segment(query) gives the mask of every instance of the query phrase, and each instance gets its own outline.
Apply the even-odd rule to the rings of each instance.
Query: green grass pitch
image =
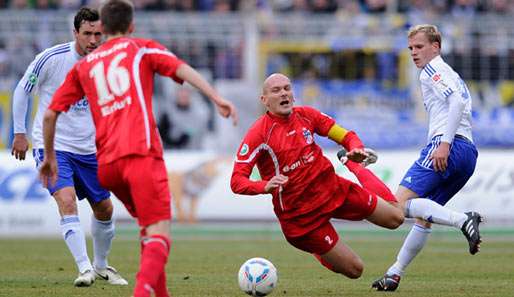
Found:
[[[313,297],[318,296],[390,296],[429,297],[489,296],[493,297],[514,296],[514,234],[511,229],[484,229],[482,251],[474,256],[469,255],[464,237],[458,232],[436,227],[426,247],[409,268],[398,291],[392,294],[370,291],[370,282],[382,274],[394,260],[408,228],[395,231],[387,231],[376,228],[354,229],[341,225],[340,232],[344,241],[363,258],[365,265],[364,275],[359,280],[350,280],[326,270],[311,256],[288,245],[276,227],[259,229],[187,227],[175,226],[173,230],[174,237],[171,254],[167,268],[169,289],[173,296],[247,296],[238,289],[236,276],[240,265],[248,258],[259,256],[271,260],[278,269],[279,277],[278,286],[270,296],[292,297],[297,296]],[[130,296],[139,259],[139,249],[135,229],[120,228],[111,253],[110,261],[129,281],[129,287],[110,286],[99,280],[91,288],[76,288],[72,286],[76,273],[72,259],[61,239],[0,239],[0,296],[18,297],[35,296],[61,296],[65,297],[82,296]]]

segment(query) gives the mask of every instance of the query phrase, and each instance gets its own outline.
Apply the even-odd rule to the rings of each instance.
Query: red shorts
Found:
[[[112,192],[123,203],[130,214],[138,220],[138,224],[143,227],[150,225],[163,220],[171,220],[171,197],[169,189],[167,173],[163,159],[147,156],[130,155],[107,164],[99,165],[98,172],[98,177],[101,185]]]
[[[314,228],[310,228],[308,232],[300,236],[294,237],[285,235],[287,241],[292,245],[301,250],[311,253],[322,255],[331,250],[340,238],[330,221],[331,218],[343,219],[356,221],[365,219],[373,213],[377,204],[377,196],[353,182],[350,186],[347,196],[343,204],[331,212],[319,214],[319,212],[312,212],[311,215]],[[283,226],[289,222],[281,222]]]

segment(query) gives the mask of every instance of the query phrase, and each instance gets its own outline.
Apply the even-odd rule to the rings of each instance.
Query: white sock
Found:
[[[110,251],[113,237],[114,237],[115,230],[112,220],[104,221],[100,221],[93,217],[92,220],[91,230],[93,239],[94,257],[94,264],[95,268],[102,269],[106,268],[108,264],[107,257]]]
[[[75,260],[78,270],[82,273],[87,270],[91,270],[92,268],[90,260],[87,254],[87,251],[85,235],[81,227],[78,215],[64,215],[61,220],[60,224],[62,232],[63,237],[67,245]]]
[[[397,257],[397,261],[391,266],[387,272],[387,274],[396,274],[402,276],[406,268],[422,249],[424,246],[432,230],[423,226],[416,224],[414,224],[411,230],[407,236],[399,252]]]
[[[405,209],[405,216],[409,218],[415,218],[422,219],[429,222],[443,225],[452,226],[456,227],[460,229],[467,218],[467,215],[463,213],[453,211],[431,200],[424,198],[415,198],[407,201]]]

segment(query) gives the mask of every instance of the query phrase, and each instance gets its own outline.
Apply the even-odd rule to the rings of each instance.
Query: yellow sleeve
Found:
[[[337,124],[335,124],[329,129],[328,133],[328,137],[332,140],[338,143],[342,143],[342,142],[346,135],[349,131],[342,127]]]

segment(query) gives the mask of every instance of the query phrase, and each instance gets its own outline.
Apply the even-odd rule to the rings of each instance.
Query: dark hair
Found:
[[[89,22],[95,22],[99,20],[100,20],[99,12],[95,9],[94,9],[87,7],[83,7],[79,9],[74,18],[74,27],[77,32],[78,32],[82,23],[86,21]]]
[[[102,6],[100,14],[102,24],[104,33],[112,35],[114,34],[121,33],[123,34],[128,32],[130,26],[133,20],[134,8],[132,3],[128,1],[124,0],[109,0]]]

